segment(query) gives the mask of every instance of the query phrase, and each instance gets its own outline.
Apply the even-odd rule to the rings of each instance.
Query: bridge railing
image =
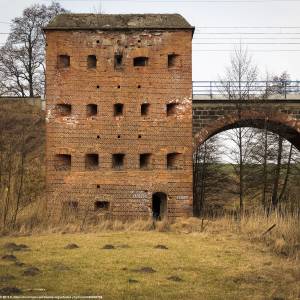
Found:
[[[196,100],[203,100],[208,99],[215,100],[222,99],[229,100],[252,99],[300,99],[300,81],[252,81],[254,82],[246,81],[193,81],[193,98]]]

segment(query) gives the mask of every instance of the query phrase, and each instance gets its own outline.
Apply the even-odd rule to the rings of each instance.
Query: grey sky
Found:
[[[286,70],[291,74],[293,79],[300,79],[300,24],[299,16],[300,8],[300,1],[276,0],[255,0],[242,3],[223,2],[196,0],[179,1],[165,0],[133,0],[129,1],[123,0],[102,0],[102,5],[100,0],[60,0],[61,5],[73,12],[91,12],[118,13],[180,13],[193,25],[198,27],[195,37],[194,43],[225,43],[232,42],[237,44],[241,43],[299,43],[299,44],[263,45],[247,45],[253,57],[253,61],[258,65],[262,79],[267,70],[272,74],[277,74]],[[234,49],[235,45],[194,45],[193,56],[193,80],[217,80],[219,75],[223,74],[225,66],[229,64],[230,52]],[[18,0],[0,0],[0,22],[9,22],[12,18],[21,15],[23,9],[34,3],[48,3],[52,1]],[[205,34],[203,33],[238,32],[256,33],[282,33],[273,35],[269,34],[248,35],[242,34],[231,35],[227,34]],[[235,26],[298,27],[282,29],[268,28],[248,28],[240,29],[223,27]],[[0,23],[0,32],[8,32],[10,24]],[[0,34],[0,43],[4,43],[6,35]],[[276,50],[299,50],[292,52],[283,51],[277,52]],[[258,50],[273,50],[265,52],[258,52]],[[224,51],[202,51],[207,50],[228,50]],[[201,27],[222,27],[220,28],[199,28]],[[286,33],[299,33],[297,34],[284,34]]]

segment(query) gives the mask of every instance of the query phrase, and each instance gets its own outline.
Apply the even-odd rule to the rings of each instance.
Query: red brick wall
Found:
[[[59,215],[64,201],[78,201],[79,210],[93,210],[95,201],[110,201],[109,214],[116,217],[124,217],[151,216],[152,194],[156,192],[165,192],[168,197],[168,217],[190,216],[192,212],[192,106],[191,49],[192,31],[125,31],[121,32],[107,31],[47,31],[47,85],[46,89],[47,99],[47,173],[48,207],[53,214]],[[55,170],[55,154],[71,154],[71,170]],[[86,153],[97,153],[99,157],[99,168],[93,171],[85,170],[85,157]],[[172,152],[182,153],[180,160],[180,168],[168,170],[166,166],[166,156]],[[112,170],[112,153],[125,153],[125,165],[122,171]],[[140,153],[151,153],[151,170],[139,170],[139,157]],[[70,116],[59,116],[55,114],[55,105],[61,103],[72,104],[72,112]],[[58,55],[70,55],[70,68],[58,69]],[[149,58],[147,67],[133,67],[133,57],[144,56]],[[87,104],[98,104],[98,116],[87,117],[86,108]],[[116,70],[114,66],[114,53],[123,53],[123,68]],[[176,115],[167,117],[166,104],[171,102],[178,103]],[[97,68],[87,69],[87,55],[97,55]],[[114,103],[123,103],[125,113],[120,117],[114,117]],[[168,57],[170,53],[178,54],[176,67],[168,68]],[[146,102],[150,104],[149,115],[141,117],[140,106]]]

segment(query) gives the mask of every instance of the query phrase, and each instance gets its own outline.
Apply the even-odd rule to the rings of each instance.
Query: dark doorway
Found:
[[[157,220],[160,220],[167,216],[167,196],[166,194],[161,192],[156,192],[158,193],[154,193],[152,197],[152,210],[153,218]]]

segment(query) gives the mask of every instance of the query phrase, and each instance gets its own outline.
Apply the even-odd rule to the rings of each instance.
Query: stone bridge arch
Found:
[[[286,100],[284,103],[278,103],[278,101],[268,101],[268,103],[263,102],[247,103],[241,110],[239,114],[235,102],[233,101],[227,101],[227,103],[223,101],[212,101],[204,103],[198,103],[201,101],[194,102],[193,111],[194,147],[195,149],[209,138],[221,132],[231,129],[242,127],[252,127],[262,129],[266,127],[267,130],[280,135],[289,141],[300,151],[300,101],[295,102]]]

